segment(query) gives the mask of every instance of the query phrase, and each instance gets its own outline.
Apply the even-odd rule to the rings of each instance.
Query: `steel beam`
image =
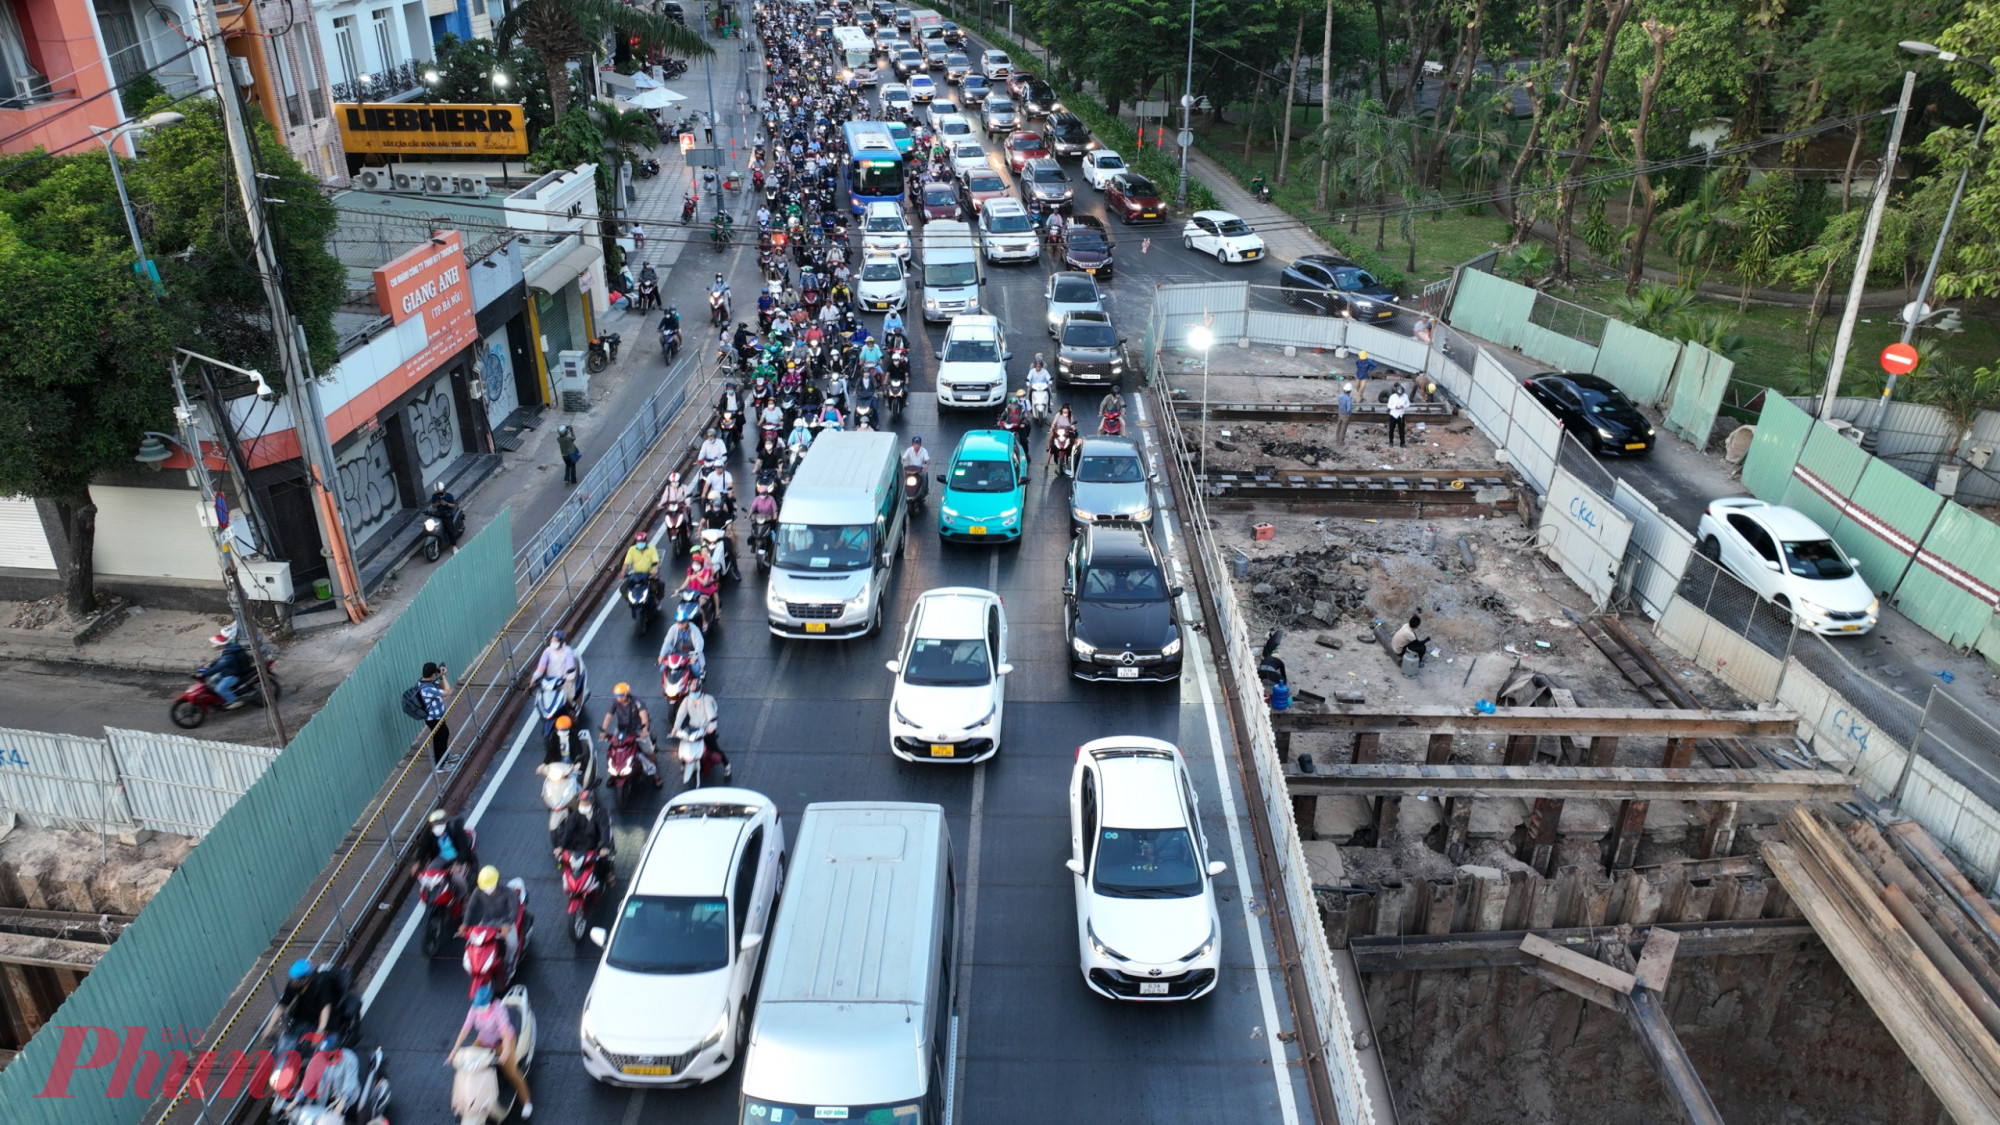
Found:
[[[1532,959],[1519,948],[1526,931],[1349,937],[1348,948],[1359,972],[1423,971],[1526,966]],[[1816,946],[1819,940],[1810,922],[1795,918],[1715,922],[1659,924],[1636,928],[1629,937],[1634,945],[1659,932],[1670,931],[1678,936],[1675,959],[1715,956],[1759,956]],[[1560,947],[1585,950],[1618,937],[1614,928],[1581,928],[1532,931]]]
[[[1797,732],[1798,716],[1788,711],[1663,710],[1647,708],[1497,708],[1491,715],[1481,715],[1460,707],[1420,706],[1393,712],[1347,710],[1313,714],[1287,710],[1271,716],[1274,731],[1309,732],[1346,731],[1472,734],[1496,741],[1502,735],[1591,737],[1650,736],[1673,738],[1708,738],[1723,737],[1792,738]]]
[[[1673,1096],[1684,1120],[1692,1125],[1725,1125],[1667,1017],[1659,994],[1641,986],[1623,997],[1625,1013],[1646,1046],[1663,1084]]]
[[[1356,796],[1422,796],[1435,798],[1548,796],[1629,801],[1660,799],[1687,801],[1841,801],[1853,798],[1853,779],[1829,770],[1730,770],[1703,768],[1671,769],[1630,767],[1502,766],[1334,763],[1313,774],[1289,774],[1285,777],[1292,794]]]

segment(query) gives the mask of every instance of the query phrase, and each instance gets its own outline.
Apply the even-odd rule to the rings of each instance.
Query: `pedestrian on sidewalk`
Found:
[[[715,139],[715,132],[716,118],[712,112],[705,112],[704,117],[704,125],[705,141],[707,145],[713,146]]]
[[[632,231],[632,236],[635,248],[635,257],[643,255],[645,249],[646,233],[643,224],[634,224]]]
[[[1336,444],[1344,445],[1348,429],[1352,419],[1354,408],[1354,383],[1348,382],[1343,384],[1337,400]]]
[[[565,423],[557,432],[557,438],[559,449],[564,466],[564,483],[573,485],[578,483],[577,467],[581,457],[572,427]]]
[[[1389,430],[1390,444],[1407,447],[1407,432],[1405,415],[1410,401],[1401,382],[1394,384],[1387,402],[1389,418]]]
[[[430,727],[429,745],[436,767],[441,770],[446,768],[450,731],[445,719],[451,687],[446,666],[435,662],[428,662],[423,665],[420,680],[416,686],[422,699],[426,722]]]

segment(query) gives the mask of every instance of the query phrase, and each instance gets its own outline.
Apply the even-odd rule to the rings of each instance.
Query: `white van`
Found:
[[[801,819],[783,900],[773,929],[750,1042],[743,1060],[740,1121],[790,1125],[812,1121],[885,1122],[894,1125],[943,1125],[948,1083],[951,1011],[955,988],[956,899],[948,828],[940,805],[895,802],[845,802],[809,804]]]
[[[781,637],[827,639],[868,635],[879,629],[893,564],[901,552],[906,527],[896,435],[878,432],[826,432],[816,438],[799,466],[780,508],[772,567],[767,588],[767,617],[771,632]]]
[[[959,315],[982,312],[980,289],[983,280],[972,230],[967,223],[957,220],[934,220],[925,225],[922,236],[921,278],[924,320],[928,322],[948,321]]]

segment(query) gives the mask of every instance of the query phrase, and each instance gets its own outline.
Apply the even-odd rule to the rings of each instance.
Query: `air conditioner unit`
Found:
[[[410,173],[398,171],[393,176],[393,184],[395,191],[414,192],[423,190],[422,178]]]
[[[457,194],[466,196],[483,197],[489,194],[489,186],[486,177],[478,175],[456,177]]]
[[[428,174],[423,177],[423,192],[428,195],[449,195],[458,193],[456,184],[452,178],[435,174]]]
[[[370,168],[361,171],[355,178],[355,183],[365,190],[382,190],[391,179],[389,174],[381,170]]]

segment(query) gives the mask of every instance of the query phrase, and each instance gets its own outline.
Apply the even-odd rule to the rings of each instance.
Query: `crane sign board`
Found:
[[[1888,345],[1881,353],[1880,363],[1884,371],[1892,375],[1903,375],[1908,374],[1917,368],[1920,358],[1916,349],[1911,344],[1899,342]]]

